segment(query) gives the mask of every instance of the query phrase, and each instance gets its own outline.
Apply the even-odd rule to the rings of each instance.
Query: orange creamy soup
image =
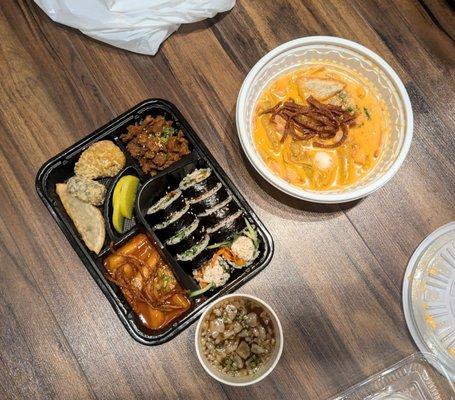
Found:
[[[373,169],[381,155],[384,143],[388,134],[388,115],[386,106],[371,83],[356,72],[339,64],[326,63],[293,72],[279,77],[261,94],[255,111],[253,136],[256,147],[266,164],[276,175],[297,186],[310,190],[320,191],[344,188],[356,183]]]

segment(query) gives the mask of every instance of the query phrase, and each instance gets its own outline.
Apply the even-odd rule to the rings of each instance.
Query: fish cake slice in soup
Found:
[[[342,82],[337,80],[324,78],[304,77],[297,79],[298,90],[301,97],[306,98],[312,96],[321,101],[326,100],[332,97],[344,89],[346,85]]]

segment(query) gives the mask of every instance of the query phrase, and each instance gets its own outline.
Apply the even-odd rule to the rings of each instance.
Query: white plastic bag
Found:
[[[218,13],[231,9],[235,5],[235,0],[34,0],[52,20],[78,29],[86,35],[118,47],[138,53],[154,55],[162,42],[183,24],[195,22],[212,17]]]

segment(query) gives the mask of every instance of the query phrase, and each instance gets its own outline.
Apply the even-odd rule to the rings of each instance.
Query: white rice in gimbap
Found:
[[[189,204],[194,204],[203,201],[209,197],[213,195],[217,192],[222,188],[222,185],[219,181],[213,188],[207,191],[201,195],[194,198],[188,200]]]
[[[197,169],[192,172],[184,177],[181,182],[180,181],[179,187],[181,190],[185,190],[196,184],[201,182],[208,178],[211,174],[211,172],[212,172],[210,168],[205,168],[207,169]]]
[[[182,192],[178,189],[177,189],[168,193],[160,199],[153,205],[147,210],[147,214],[151,214],[156,213],[156,212],[167,208],[182,195]]]
[[[229,195],[228,198],[211,208],[203,212],[198,214],[198,217],[205,217],[210,215],[214,213],[228,204],[232,199],[231,195],[230,197]]]
[[[179,219],[180,218],[187,212],[188,212],[190,205],[186,204],[182,209],[171,214],[170,218],[161,223],[158,224],[154,226],[154,229],[158,229],[157,230],[166,228],[168,226]]]

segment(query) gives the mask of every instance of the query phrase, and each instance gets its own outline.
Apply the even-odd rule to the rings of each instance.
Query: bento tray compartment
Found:
[[[235,269],[232,273],[228,283],[205,294],[209,302],[216,296],[227,294],[232,292],[238,283],[243,284],[250,274],[258,268],[262,268],[265,260],[269,255],[270,250],[267,234],[257,222],[250,210],[246,208],[243,198],[239,197],[232,189],[231,183],[225,180],[226,176],[220,173],[215,169],[211,165],[205,158],[201,157],[193,160],[190,160],[184,164],[170,169],[167,173],[160,174],[152,178],[143,185],[137,197],[136,209],[139,220],[164,248],[168,248],[159,238],[147,220],[146,215],[147,209],[163,196],[166,192],[178,188],[180,181],[188,174],[195,170],[210,167],[217,178],[228,192],[236,206],[244,212],[245,218],[249,219],[249,222],[256,227],[260,240],[259,256],[252,264],[243,269]],[[179,263],[175,258],[175,254],[170,254],[178,265]],[[188,276],[192,277],[191,272],[187,272]]]
[[[273,254],[273,242],[271,236],[207,149],[182,115],[172,103],[159,99],[149,99],[137,105],[51,159],[39,169],[36,179],[36,189],[40,197],[93,278],[109,301],[127,330],[134,339],[145,345],[158,345],[171,339],[192,323],[197,320],[205,305],[225,293],[230,293],[249,280],[268,264]],[[204,297],[194,300],[192,309],[183,317],[177,320],[160,332],[150,331],[137,321],[129,305],[120,294],[120,290],[106,280],[103,260],[109,253],[110,234],[106,232],[106,243],[98,256],[88,250],[62,206],[55,192],[55,184],[65,181],[74,174],[74,164],[82,152],[91,144],[103,139],[112,140],[123,150],[126,156],[126,168],[131,167],[136,171],[142,185],[153,178],[141,170],[139,164],[126,150],[124,143],[118,137],[126,131],[126,126],[140,121],[148,114],[155,116],[160,114],[174,121],[174,126],[178,129],[182,129],[190,144],[192,152],[157,175],[166,175],[168,172],[202,158],[220,176],[245,211],[247,216],[261,232],[261,238],[263,237],[264,253],[260,261],[255,264],[254,268],[248,267],[246,276],[241,276],[230,282],[229,289],[224,288],[209,298]],[[178,265],[151,230],[144,227],[136,220],[136,225],[122,234],[113,237],[115,247],[132,237],[144,228],[157,245],[179,281]],[[118,176],[105,182],[112,190],[112,185]],[[194,290],[194,281],[190,284],[183,285],[185,289]],[[107,227],[111,221],[105,221]]]

